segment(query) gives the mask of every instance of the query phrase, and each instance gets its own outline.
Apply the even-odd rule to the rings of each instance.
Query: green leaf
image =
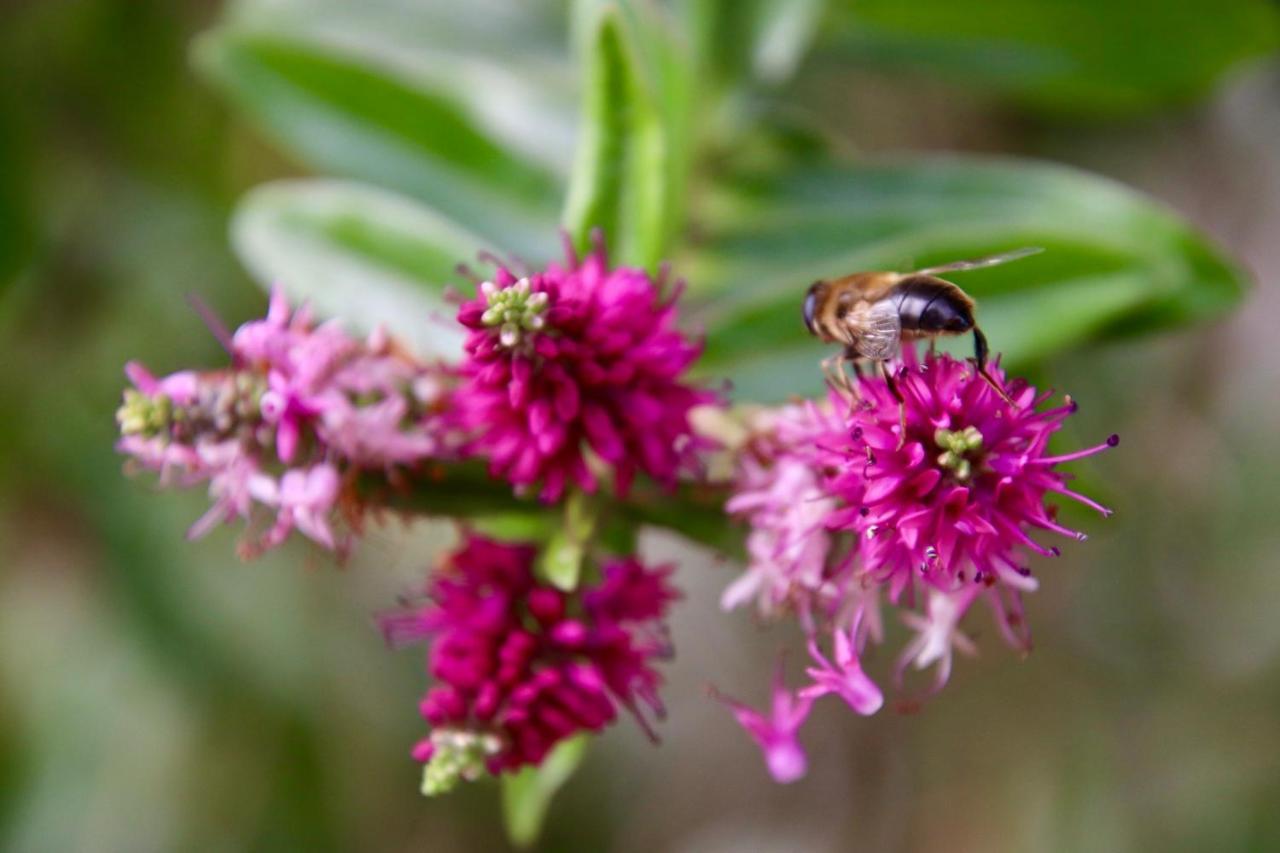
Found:
[[[13,108],[11,91],[6,86],[6,91],[0,93],[0,297],[26,264],[34,249],[36,229],[29,163],[30,146],[26,130],[19,118],[21,114]]]
[[[579,582],[587,547],[595,531],[597,508],[592,498],[576,490],[568,495],[564,505],[563,524],[550,538],[540,557],[538,566],[539,574],[553,585],[564,591],[571,591],[576,588]]]
[[[711,76],[713,85],[731,90],[753,81],[776,87],[791,77],[810,46],[827,5],[826,0],[680,0],[677,4],[696,51],[700,72]]]
[[[532,845],[539,835],[553,797],[577,769],[584,757],[589,740],[588,735],[579,735],[558,744],[539,767],[528,767],[515,774],[502,776],[502,800],[504,821],[509,838],[515,846],[526,847]]]
[[[619,261],[654,268],[663,257],[671,230],[672,188],[667,134],[661,111],[642,68],[633,36],[616,6],[608,5],[598,9],[586,60],[583,118],[563,221],[579,250],[586,250],[591,229],[602,228]]]
[[[953,82],[967,82],[1012,95],[1030,104],[1075,112],[1122,113],[1192,98],[1206,92],[1226,70],[1245,59],[1274,51],[1279,43],[1280,13],[1270,0],[1129,0],[1120,4],[1106,0],[985,0],[981,3],[958,3],[953,0],[860,0],[846,4],[845,35],[837,42],[843,53],[865,64],[935,74]]]
[[[264,288],[280,284],[295,302],[308,301],[323,315],[337,317],[366,333],[379,323],[425,355],[453,356],[459,353],[463,334],[452,320],[455,310],[442,299],[446,288],[463,282],[456,268],[459,262],[473,260],[486,241],[437,212],[412,200],[368,185],[331,179],[305,179],[275,182],[258,187],[242,199],[232,222],[232,243],[241,260]]]
[[[993,347],[1020,369],[1085,342],[1158,329],[1216,315],[1239,300],[1247,278],[1203,238],[1167,210],[1122,185],[1067,168],[1021,161],[944,158],[899,164],[817,167],[740,182],[713,202],[710,218],[717,223],[707,250],[690,262],[715,297],[700,312],[708,332],[703,368],[732,377],[739,395],[772,399],[821,388],[817,361],[831,352],[806,334],[800,319],[801,294],[812,281],[866,269],[912,269],[1029,245],[1044,247],[1045,253],[1007,265],[953,275],[955,281],[979,301],[979,318]]]
[[[221,29],[203,35],[194,46],[196,66],[275,139],[316,169],[368,181],[420,198],[467,227],[518,252],[538,252],[553,226],[560,181],[551,169],[515,152],[500,136],[518,136],[518,128],[498,124],[501,111],[480,112],[482,104],[493,105],[494,99],[472,97],[480,85],[493,96],[513,75],[469,74],[466,61],[422,54],[413,65],[388,52],[366,51],[274,32]],[[510,100],[521,104],[520,90]]]

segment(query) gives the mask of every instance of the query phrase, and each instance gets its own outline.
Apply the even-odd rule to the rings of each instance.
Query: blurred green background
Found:
[[[709,54],[719,70],[752,63],[758,89],[731,89],[715,126],[751,123],[768,129],[699,168],[710,174],[817,145],[866,157],[902,151],[1030,155],[1112,176],[1164,202],[1253,272],[1256,284],[1235,312],[1200,326],[1134,338],[1118,314],[1088,327],[1107,342],[1027,352],[1040,378],[1080,400],[1073,441],[1121,433],[1121,448],[1086,471],[1090,490],[1119,511],[1055,564],[1040,565],[1043,587],[1029,602],[1038,649],[1021,663],[978,621],[982,658],[960,661],[949,688],[918,715],[861,718],[821,705],[805,737],[813,757],[809,778],[785,789],[770,783],[752,746],[702,690],[706,682],[759,702],[774,647],[798,638],[715,606],[733,567],[662,533],[641,540],[647,555],[677,557],[688,597],[678,612],[663,745],[654,751],[631,726],[610,731],[554,805],[542,846],[550,850],[1280,850],[1280,455],[1274,446],[1279,424],[1280,92],[1274,5],[1261,3],[861,2],[750,2],[769,22],[751,40],[714,15]],[[364,140],[303,124],[325,143],[272,146],[284,108],[249,103],[279,84],[264,75],[228,84],[206,40],[200,78],[189,59],[193,37],[231,16],[276,26],[329,25],[365,51],[403,52],[419,34],[459,33],[485,46],[489,66],[452,65],[489,128],[511,118],[534,170],[461,153],[470,174],[518,185],[528,208],[505,207],[495,224],[520,249],[525,226],[547,216],[543,197],[567,172],[575,103],[563,4],[484,0],[468,4],[278,0],[234,5],[194,0],[12,0],[0,9],[0,689],[0,848],[15,850],[486,850],[503,848],[495,786],[481,783],[439,801],[421,799],[408,749],[420,730],[415,705],[425,679],[417,652],[389,653],[369,617],[416,584],[443,527],[393,524],[374,532],[348,567],[298,544],[252,564],[234,559],[232,530],[193,544],[182,538],[203,497],[154,494],[147,479],[126,480],[112,446],[123,361],[137,357],[159,370],[219,362],[220,351],[185,301],[194,292],[234,323],[255,315],[265,301],[228,246],[229,219],[245,190],[269,179],[329,171],[380,183],[383,160],[364,158]],[[693,182],[688,269],[727,281],[746,262],[705,246],[753,243],[787,259],[809,247],[698,218],[721,203],[707,183]],[[492,69],[520,65],[567,84],[532,111]],[[401,22],[402,41],[376,39],[350,21]],[[732,349],[721,359],[749,377],[773,376]],[[440,171],[406,191],[424,198],[457,176]],[[1111,210],[1082,200],[1069,216],[1108,223]],[[943,242],[884,246],[883,252],[945,252]],[[228,91],[268,134],[229,108],[209,79]],[[412,135],[412,118],[393,112],[389,121]],[[1211,279],[1218,260],[1194,267]]]

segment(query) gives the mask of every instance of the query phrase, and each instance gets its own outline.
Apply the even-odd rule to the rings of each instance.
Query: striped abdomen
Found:
[[[972,300],[955,285],[931,276],[913,276],[905,279],[894,286],[886,297],[896,305],[903,332],[928,336],[942,334],[958,334],[970,331],[975,325]]]

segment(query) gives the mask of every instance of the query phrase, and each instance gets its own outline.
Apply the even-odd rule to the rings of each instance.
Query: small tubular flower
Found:
[[[674,487],[679,473],[696,469],[699,441],[688,422],[691,408],[716,401],[715,394],[687,383],[683,377],[702,349],[676,329],[675,295],[664,296],[660,283],[638,268],[610,267],[600,241],[580,262],[569,248],[566,261],[523,276],[502,265],[459,310],[458,319],[469,331],[461,371],[463,379],[455,398],[461,423],[474,437],[469,451],[488,459],[491,470],[521,490],[538,490],[543,501],[554,502],[570,485],[594,493],[600,472],[609,471],[618,494],[626,494],[635,475],[642,472],[665,487]]]
[[[798,740],[798,733],[811,711],[813,699],[802,691],[796,693],[785,686],[783,661],[779,660],[772,685],[771,707],[768,715],[712,689],[712,696],[726,706],[737,722],[751,737],[761,750],[769,773],[777,783],[790,783],[803,777],[807,769],[807,757]]]
[[[532,545],[505,544],[470,533],[429,580],[428,602],[419,609],[385,615],[381,622],[389,643],[429,640],[428,665],[435,682],[421,702],[421,712],[432,728],[427,738],[415,748],[414,756],[425,763],[424,792],[447,791],[449,779],[499,773],[540,763],[554,745],[580,732],[598,732],[615,720],[618,706],[627,709],[652,736],[645,709],[660,717],[664,712],[657,692],[663,681],[653,665],[672,654],[663,619],[678,593],[668,582],[670,567],[647,568],[632,556],[604,562],[601,581],[568,594],[538,580],[532,571],[538,550]],[[462,767],[455,744],[465,744],[472,761]]]
[[[800,690],[801,697],[814,699],[827,694],[834,694],[843,699],[856,712],[863,715],[875,714],[883,704],[883,694],[877,685],[863,672],[857,653],[857,638],[861,617],[860,615],[848,632],[838,628],[832,631],[835,659],[834,665],[823,655],[814,636],[810,637],[808,645],[811,656],[818,666],[806,668],[807,673],[814,683]]]

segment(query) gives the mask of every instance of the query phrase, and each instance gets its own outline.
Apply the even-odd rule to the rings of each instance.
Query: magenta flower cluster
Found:
[[[653,665],[672,653],[663,622],[668,607],[679,595],[667,581],[672,567],[647,568],[633,557],[605,559],[598,582],[567,593],[537,579],[534,568],[539,549],[533,544],[506,544],[469,533],[429,580],[426,604],[417,610],[383,616],[382,624],[392,644],[429,639],[429,670],[436,683],[421,702],[421,712],[432,732],[414,749],[415,758],[427,764],[425,787],[449,783],[459,773],[466,779],[484,772],[494,774],[540,763],[552,747],[577,733],[602,731],[625,708],[650,732],[645,712],[663,715],[657,690],[663,681]],[[472,751],[467,763],[459,765],[460,752]]]
[[[213,505],[190,532],[199,536],[220,522],[249,519],[248,554],[280,544],[294,529],[326,547],[345,552],[360,518],[357,481],[380,474],[386,482],[410,486],[469,458],[483,460],[502,488],[564,506],[564,526],[543,543],[501,543],[463,528],[463,541],[428,578],[423,605],[381,619],[390,642],[426,640],[432,684],[420,705],[430,731],[413,753],[424,766],[423,791],[434,795],[463,780],[539,765],[553,748],[577,734],[600,732],[625,709],[652,735],[650,717],[662,715],[656,663],[673,652],[663,623],[676,594],[668,567],[648,568],[635,557],[600,557],[597,523],[629,499],[637,476],[671,491],[682,478],[701,475],[705,451],[716,446],[693,429],[693,410],[721,399],[686,378],[702,347],[677,329],[676,292],[638,268],[611,267],[598,237],[591,252],[531,272],[504,262],[460,304],[457,319],[468,335],[456,366],[425,365],[380,332],[360,340],[273,295],[268,315],[228,335],[229,368],[156,377],[134,363],[120,412],[120,451],[174,485],[207,484]],[[739,449],[727,512],[747,522],[747,567],[721,597],[725,610],[752,604],[765,619],[793,615],[806,634],[806,683],[789,688],[779,665],[767,713],[715,692],[761,748],[774,779],[792,782],[807,770],[798,734],[816,701],[831,694],[863,716],[884,706],[886,693],[861,664],[868,646],[885,643],[884,610],[893,609],[911,634],[890,677],[900,691],[907,670],[935,670],[925,696],[946,685],[956,653],[976,652],[960,625],[976,602],[986,602],[1004,639],[1023,652],[1031,647],[1020,596],[1038,586],[1026,558],[1057,555],[1041,535],[1085,536],[1059,522],[1053,499],[1070,499],[1107,515],[1109,510],[1073,490],[1061,465],[1116,445],[1116,438],[1080,452],[1051,456],[1047,444],[1075,408],[991,368],[1000,393],[967,362],[905,350],[893,382],[863,375],[818,400],[755,414],[749,440]],[[574,585],[542,567],[564,562],[588,580]],[[527,511],[544,516],[546,508],[530,500]]]
[[[535,570],[542,558],[538,543],[503,544],[465,531],[463,543],[428,580],[426,606],[381,620],[391,641],[428,638],[432,685],[420,707],[432,730],[414,753],[425,764],[424,792],[439,793],[459,780],[539,764],[555,745],[580,732],[599,732],[625,709],[652,735],[650,718],[662,715],[656,661],[672,654],[663,619],[676,594],[669,582],[670,567],[648,568],[635,557],[600,558],[592,542],[590,495],[605,487],[624,499],[639,474],[670,490],[681,476],[699,472],[698,452],[709,445],[694,435],[692,409],[718,398],[684,379],[702,347],[677,330],[674,291],[638,268],[610,267],[598,236],[591,252],[525,275],[502,263],[459,308],[457,320],[469,333],[458,365],[424,365],[380,332],[358,341],[335,323],[316,324],[306,307],[294,312],[277,289],[266,318],[245,324],[225,341],[233,362],[226,369],[154,377],[136,363],[126,370],[134,384],[120,410],[120,449],[138,466],[160,472],[162,483],[183,486],[207,483],[214,505],[190,531],[197,536],[221,522],[267,515],[266,530],[250,535],[242,550],[249,555],[281,543],[293,529],[328,548],[345,551],[363,504],[355,482],[381,475],[389,486],[429,483],[471,457],[486,461],[493,476],[520,494],[533,493],[546,505],[573,496],[582,540],[574,558],[592,582],[561,591]]]
[[[463,303],[457,318],[469,331],[461,372],[464,380],[454,400],[457,414],[473,438],[472,449],[489,460],[491,472],[525,490],[537,490],[543,501],[554,502],[570,487],[594,493],[603,473],[623,496],[639,471],[666,487],[673,487],[681,473],[696,470],[699,444],[688,418],[693,407],[716,401],[713,393],[689,384],[682,378],[702,349],[676,328],[675,294],[664,296],[660,284],[639,268],[609,267],[603,244],[598,239],[594,250],[580,261],[569,246],[566,261],[523,276],[501,265],[491,281],[482,282],[474,299]]]
[[[748,567],[725,591],[721,604],[728,609],[753,601],[765,618],[793,612],[808,635],[810,683],[794,693],[775,680],[773,715],[764,715],[729,699],[730,708],[764,749],[771,772],[781,782],[803,773],[803,753],[794,737],[814,698],[828,693],[840,696],[859,714],[872,714],[884,704],[881,690],[861,668],[860,658],[868,644],[883,642],[882,606],[895,606],[914,635],[899,656],[893,680],[900,686],[906,669],[936,669],[929,694],[947,683],[955,651],[972,654],[976,649],[959,625],[973,603],[986,601],[1004,638],[1022,652],[1031,648],[1020,595],[1038,587],[1025,555],[1057,556],[1059,551],[1032,538],[1037,531],[1083,540],[1085,535],[1059,524],[1051,497],[1069,498],[1108,516],[1109,510],[1068,487],[1071,477],[1057,466],[1116,446],[1116,436],[1093,448],[1060,456],[1048,454],[1048,441],[1075,409],[1073,402],[1045,409],[1050,396],[1022,383],[1012,387],[1010,405],[968,363],[932,353],[921,359],[908,348],[895,376],[902,407],[882,377],[857,377],[849,392],[833,389],[827,400],[789,406],[764,414],[740,457],[736,486],[727,510],[749,521]],[[1007,381],[997,367],[995,381]],[[831,647],[834,662],[821,649]]]
[[[278,545],[295,529],[326,548],[344,550],[347,538],[335,529],[344,490],[359,471],[407,467],[445,454],[450,444],[449,428],[440,414],[446,405],[452,377],[443,367],[421,364],[379,331],[363,341],[348,335],[335,321],[317,325],[307,310],[291,311],[282,291],[273,292],[267,317],[242,325],[228,341],[232,367],[208,371],[183,371],[158,379],[136,362],[125,369],[133,385],[117,415],[122,431],[117,448],[142,467],[160,473],[162,483],[186,487],[207,482],[213,506],[189,530],[192,537],[202,536],[219,523],[253,519],[258,506],[274,519],[244,541],[243,550],[250,554]]]

